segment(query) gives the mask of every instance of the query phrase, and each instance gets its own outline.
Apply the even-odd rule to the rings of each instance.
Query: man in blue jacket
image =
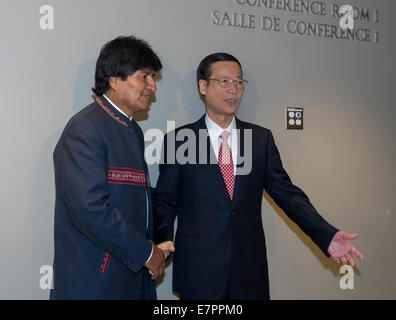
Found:
[[[55,247],[53,288],[50,295],[50,299],[156,299],[155,279],[163,272],[165,265],[165,256],[174,249],[172,241],[155,246],[151,240],[153,236],[152,207],[149,173],[144,158],[144,143],[142,131],[133,118],[134,113],[148,110],[156,91],[155,73],[161,69],[162,65],[159,58],[145,41],[130,36],[117,38],[103,46],[97,61],[94,91],[96,95],[94,102],[72,117],[63,132],[54,152],[56,194],[55,217]]]

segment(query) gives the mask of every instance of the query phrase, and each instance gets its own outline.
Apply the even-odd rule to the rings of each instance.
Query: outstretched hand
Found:
[[[328,248],[328,252],[334,259],[338,263],[342,262],[344,266],[349,263],[352,267],[355,265],[355,261],[352,256],[352,254],[359,258],[361,260],[365,259],[364,258],[360,251],[350,244],[348,240],[353,240],[357,238],[358,234],[350,234],[343,231],[338,231],[334,236]]]

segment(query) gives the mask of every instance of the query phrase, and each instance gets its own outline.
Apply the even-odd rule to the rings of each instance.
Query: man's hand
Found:
[[[154,280],[164,272],[165,266],[165,256],[162,250],[156,246],[154,244],[150,239],[150,241],[153,247],[153,253],[151,258],[145,265],[145,266],[149,271],[150,275],[152,276],[152,280]]]
[[[334,236],[328,248],[329,254],[334,258],[337,263],[341,262],[345,265],[349,264],[353,267],[355,264],[352,254],[359,258],[361,260],[363,260],[363,255],[354,247],[346,240],[353,240],[357,238],[357,234],[350,234],[343,231],[338,231]]]
[[[165,257],[166,260],[170,254],[175,251],[174,243],[171,241],[165,241],[167,242],[163,242],[157,245],[162,251]]]

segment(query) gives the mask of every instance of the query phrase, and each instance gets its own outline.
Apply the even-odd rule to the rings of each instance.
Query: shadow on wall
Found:
[[[184,78],[182,84],[182,101],[183,105],[182,108],[184,109],[186,116],[186,123],[180,124],[181,125],[197,121],[205,112],[205,107],[203,102],[200,97],[196,79],[196,72],[195,70],[188,73]]]
[[[75,83],[74,90],[74,99],[72,109],[72,115],[74,115],[93,102],[92,95],[93,95],[92,88],[95,82],[95,77],[96,59],[91,59],[82,64],[78,72]]]
[[[340,264],[337,264],[331,257],[327,258],[324,254],[308,236],[293,222],[265,191],[263,194],[264,197],[283,221],[288,227],[298,238],[304,245],[308,247],[312,253],[320,262],[324,269],[330,270],[334,277],[339,278],[340,276],[339,269],[340,271]],[[357,266],[355,266],[354,270],[359,277],[361,274]]]
[[[262,125],[265,121],[265,119],[258,119],[257,115],[260,105],[262,105],[262,99],[258,93],[257,83],[256,83],[255,79],[251,73],[244,71],[244,79],[248,80],[248,84],[246,85],[242,102],[238,110],[237,115],[238,117],[241,116],[240,120],[255,123],[253,124]],[[265,95],[265,88],[260,88],[260,91],[264,91]]]
[[[54,232],[55,185],[53,159],[53,152],[56,145],[64,128],[60,127],[55,133],[49,134],[47,140],[43,142],[42,146],[34,163],[31,177],[30,194],[31,222],[33,242],[32,247],[32,264],[31,268],[32,290],[32,299],[49,299],[49,290],[40,289],[40,278],[44,275],[39,273],[41,267],[47,265],[52,266],[53,262],[54,244],[53,236]],[[93,58],[82,65],[77,75],[74,90],[74,97],[73,106],[71,106],[71,115],[75,114],[92,102],[92,93],[91,89],[94,82],[94,73],[96,61]],[[66,119],[65,124],[70,119]]]
[[[54,149],[63,129],[63,127],[50,136],[43,144],[34,162],[31,176],[30,189],[30,208],[31,212],[32,244],[32,257],[31,274],[30,278],[32,282],[32,299],[49,299],[49,290],[40,288],[40,279],[44,274],[40,274],[40,268],[47,265],[52,267],[53,259],[54,245],[53,241],[54,221],[55,190],[54,177],[54,171],[52,155]]]

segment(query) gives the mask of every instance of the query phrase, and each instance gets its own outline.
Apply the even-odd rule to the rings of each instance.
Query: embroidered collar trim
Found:
[[[120,123],[126,127],[128,127],[128,124],[122,119],[109,109],[105,104],[99,97],[95,96],[94,95],[94,99],[102,108],[107,114],[115,120]]]

